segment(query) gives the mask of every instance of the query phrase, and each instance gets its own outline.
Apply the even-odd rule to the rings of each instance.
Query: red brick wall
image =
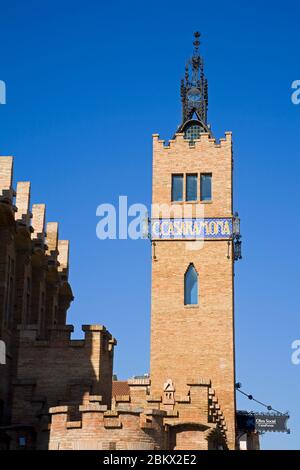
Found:
[[[14,423],[22,422],[35,423],[38,406],[46,408],[60,404],[66,404],[70,402],[81,403],[85,394],[102,395],[104,404],[110,406],[111,400],[113,353],[114,341],[109,333],[103,326],[84,326],[85,340],[70,340],[70,334],[74,327],[70,326],[53,328],[49,333],[50,337],[49,341],[36,340],[37,327],[20,329],[20,337],[18,351],[17,371],[14,383],[13,418]]]
[[[150,410],[144,414],[135,409],[112,412],[101,411],[101,405],[93,407],[87,405],[84,407],[80,407],[81,411],[80,421],[74,422],[68,421],[68,413],[65,407],[55,409],[51,410],[52,417],[49,448],[52,450],[82,450],[86,449],[97,450],[128,450],[132,449],[137,450],[151,450],[163,448],[163,424],[162,417],[163,413]]]

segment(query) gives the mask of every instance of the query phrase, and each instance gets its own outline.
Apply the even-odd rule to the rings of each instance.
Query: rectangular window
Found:
[[[211,173],[209,174],[201,174],[201,201],[211,201],[212,199],[212,175]]]
[[[183,175],[181,174],[177,174],[179,175],[172,175],[172,201],[176,202],[180,202],[183,201]]]
[[[19,447],[26,447],[26,437],[22,436],[20,436],[19,439]]]
[[[197,189],[198,175],[196,174],[187,174],[186,177],[186,201],[197,201]]]

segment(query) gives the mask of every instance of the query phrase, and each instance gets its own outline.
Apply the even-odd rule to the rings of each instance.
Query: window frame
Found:
[[[185,176],[185,202],[198,202],[198,185],[199,173],[186,173]],[[188,199],[188,177],[196,177],[196,198],[194,199]]]
[[[185,192],[184,183],[184,173],[172,173],[171,176],[171,202],[174,203],[184,202],[184,196]],[[177,177],[181,177],[182,186],[181,191],[181,199],[174,199],[173,195],[174,195],[173,191],[174,185],[174,178]]]
[[[208,203],[213,201],[213,176],[212,172],[201,172],[200,175],[200,202],[203,203]],[[203,199],[202,192],[202,177],[206,177],[204,176],[210,176],[210,199]]]
[[[187,308],[195,308],[199,307],[199,274],[195,267],[194,263],[190,263],[184,274],[184,306]],[[196,303],[188,303],[187,300],[188,295],[186,291],[187,289],[187,277],[190,270],[191,269],[193,269],[195,274],[196,274]],[[192,297],[191,292],[190,293],[189,297]]]
[[[182,173],[171,173],[171,203],[204,203],[202,204],[208,203],[208,204],[213,202],[213,172],[190,172],[186,173],[184,172]],[[187,196],[188,186],[187,182],[189,176],[193,176],[197,178],[196,190],[197,192],[196,199],[188,199]],[[174,178],[179,176],[182,180],[182,185],[181,192],[182,198],[177,200],[173,198]],[[203,199],[202,192],[202,177],[209,176],[210,178],[210,199]]]

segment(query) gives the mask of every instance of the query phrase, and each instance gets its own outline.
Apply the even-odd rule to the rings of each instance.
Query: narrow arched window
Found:
[[[197,305],[198,303],[198,274],[193,264],[190,264],[190,265],[185,274],[184,279],[184,304],[187,305]]]

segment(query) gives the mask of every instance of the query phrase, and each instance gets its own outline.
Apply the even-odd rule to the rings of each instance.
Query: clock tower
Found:
[[[199,52],[199,33],[194,34],[194,53],[186,65],[185,76],[181,83],[182,121],[172,140],[166,144],[156,133],[153,137],[153,176],[152,203],[155,208],[152,213],[152,301],[151,324],[151,393],[155,395],[164,392],[178,404],[178,413],[171,423],[178,431],[173,434],[175,441],[174,448],[180,448],[180,440],[183,435],[188,443],[191,429],[203,429],[215,420],[210,415],[210,410],[217,401],[216,416],[222,416],[222,423],[226,443],[222,448],[235,449],[235,369],[234,346],[234,262],[239,256],[238,250],[240,246],[236,220],[233,215],[233,198],[232,175],[233,171],[232,134],[228,132],[217,142],[207,122],[208,96],[208,87],[204,72],[203,60]],[[206,385],[207,389],[190,406],[181,404],[191,402],[196,385],[200,387]],[[194,448],[204,449],[200,436],[193,444]],[[160,208],[171,208],[168,217]]]

